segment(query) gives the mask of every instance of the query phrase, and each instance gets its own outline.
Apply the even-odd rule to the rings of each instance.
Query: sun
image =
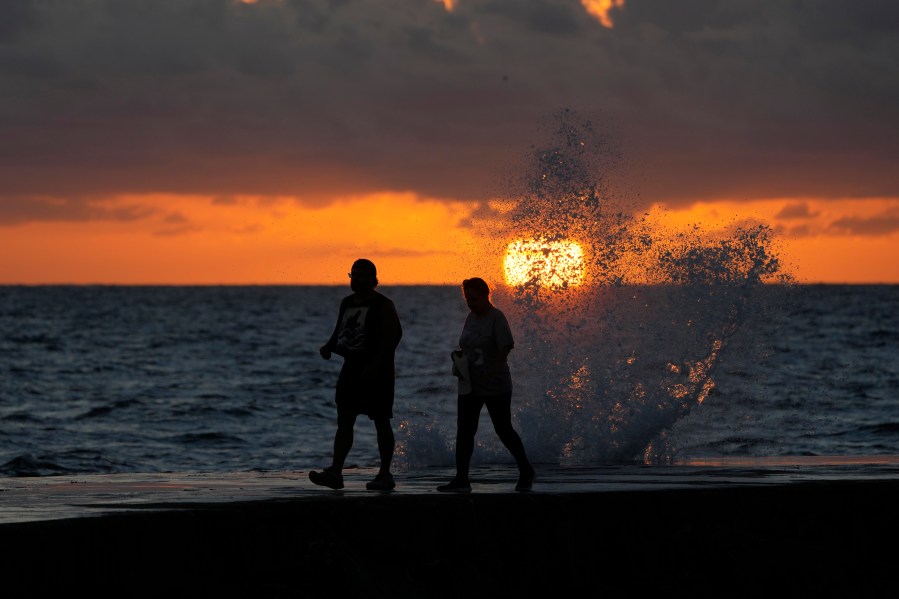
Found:
[[[503,263],[506,282],[513,287],[532,284],[554,289],[563,289],[582,285],[584,278],[584,253],[582,248],[577,242],[569,240],[552,241],[538,238],[527,240],[523,239],[515,240],[508,244]]]

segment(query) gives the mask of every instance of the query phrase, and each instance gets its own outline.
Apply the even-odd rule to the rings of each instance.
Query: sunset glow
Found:
[[[588,14],[597,19],[600,24],[607,28],[611,28],[615,25],[609,13],[614,8],[621,8],[625,5],[625,0],[581,0],[581,3]],[[453,12],[458,3],[457,0],[433,0],[436,2],[442,4],[447,12]],[[240,0],[251,3],[257,0]]]
[[[0,18],[0,82],[15,93],[0,94],[0,197],[0,284],[346,284],[346,263],[362,255],[377,259],[385,284],[454,284],[473,275],[503,282],[508,243],[536,238],[578,240],[589,268],[571,275],[539,274],[539,284],[587,287],[608,282],[650,282],[666,273],[653,261],[699,226],[727,237],[728,228],[762,227],[779,247],[778,260],[801,283],[899,283],[899,183],[895,175],[897,103],[891,85],[896,55],[889,2],[849,11],[836,3],[816,4],[815,19],[798,3],[773,2],[761,20],[753,5],[736,3],[725,10],[702,4],[666,9],[620,0],[495,3],[471,0],[424,0],[417,2],[308,3],[283,0],[221,0],[214,10],[198,10],[195,2],[75,1],[19,3]],[[584,201],[563,206],[555,201],[582,195]],[[533,253],[529,269],[544,259]]]
[[[512,286],[526,285],[533,282],[542,287],[561,289],[579,286],[584,281],[584,257],[583,250],[579,244],[571,240],[555,241],[535,239],[527,240],[519,239],[508,244],[503,263],[506,282]]]
[[[699,224],[708,231],[720,230],[742,223],[761,222],[769,224],[778,232],[784,266],[801,283],[896,283],[899,279],[899,234],[899,198],[880,198],[829,200],[777,198],[768,200],[700,202],[677,210],[650,211],[650,217],[671,230],[687,230]]]
[[[609,14],[611,8],[620,8],[624,6],[624,0],[581,0],[582,4],[589,14],[595,17],[605,28],[613,28],[613,21]]]
[[[123,196],[102,206],[95,204],[96,216],[89,220],[69,222],[35,222],[0,228],[4,249],[0,256],[0,283],[149,284],[345,284],[348,267],[358,257],[369,257],[378,264],[383,284],[451,284],[463,279],[471,259],[465,249],[474,246],[469,232],[457,225],[468,213],[466,204],[423,199],[411,194],[376,194],[343,199],[319,208],[304,206],[292,198],[179,196]],[[105,215],[120,212],[138,213],[142,217],[119,220]]]
[[[477,208],[472,202],[429,199],[410,194],[383,193],[344,198],[320,207],[305,206],[292,197],[135,195],[94,202],[80,220],[49,220],[0,225],[4,251],[0,253],[0,284],[345,284],[346,264],[363,255],[374,258],[390,284],[454,284],[471,274],[473,257],[485,248],[465,222]],[[705,202],[682,208],[657,208],[647,213],[661,239],[669,232],[689,230],[698,223],[712,231],[747,222],[766,222],[778,232],[784,265],[800,283],[899,283],[899,233],[888,227],[899,218],[899,198],[822,200],[784,198],[759,201],[731,201]],[[498,256],[486,258],[511,285],[521,284],[534,271],[539,285],[584,284],[583,253],[581,248],[517,239],[496,249]],[[553,266],[547,258],[564,257],[565,263]]]

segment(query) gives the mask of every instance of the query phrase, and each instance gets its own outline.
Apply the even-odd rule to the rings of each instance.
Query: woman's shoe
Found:
[[[343,477],[341,473],[330,468],[326,468],[322,472],[310,471],[309,476],[310,480],[315,484],[337,490],[344,487]]]
[[[391,473],[387,472],[388,473],[380,473],[371,481],[366,484],[366,490],[392,490],[397,486]]]
[[[437,491],[442,492],[465,493],[471,493],[471,488],[470,483],[467,479],[453,478],[448,484],[437,487]]]
[[[532,466],[529,469],[521,472],[518,482],[516,485],[515,490],[520,492],[527,491],[531,491],[535,477],[535,471]]]

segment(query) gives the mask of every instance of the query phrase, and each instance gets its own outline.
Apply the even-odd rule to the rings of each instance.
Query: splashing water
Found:
[[[548,143],[532,149],[529,163],[509,186],[509,198],[483,214],[476,225],[483,240],[482,272],[495,272],[506,256],[506,285],[493,284],[494,302],[508,314],[516,337],[516,349],[509,358],[515,378],[514,405],[516,424],[532,460],[539,463],[582,464],[637,461],[655,463],[671,461],[677,451],[666,435],[671,426],[714,393],[714,374],[731,338],[757,306],[753,293],[764,283],[788,284],[791,278],[782,271],[773,231],[764,224],[743,224],[713,235],[698,226],[680,232],[665,225],[664,217],[637,210],[635,204],[615,193],[612,176],[621,158],[610,141],[570,110],[554,115]],[[408,434],[427,436],[404,453],[423,450],[431,461],[440,459],[433,453],[435,426],[417,428],[404,422]],[[501,444],[480,442],[481,461],[506,462],[510,459]],[[570,261],[571,247],[577,247],[577,263]]]

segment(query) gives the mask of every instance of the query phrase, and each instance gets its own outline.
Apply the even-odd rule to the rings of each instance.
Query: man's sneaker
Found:
[[[518,482],[516,485],[515,490],[520,492],[525,491],[531,491],[535,477],[535,471],[532,466],[527,470],[521,472]]]
[[[309,474],[309,478],[314,484],[331,488],[332,489],[340,489],[344,488],[343,477],[341,473],[330,468],[326,468],[322,472],[310,471]]]
[[[437,487],[437,491],[442,492],[465,493],[471,493],[471,487],[468,479],[453,478],[448,484]]]
[[[366,484],[366,490],[392,490],[397,486],[391,473],[387,472],[388,473],[378,473],[374,479]]]

